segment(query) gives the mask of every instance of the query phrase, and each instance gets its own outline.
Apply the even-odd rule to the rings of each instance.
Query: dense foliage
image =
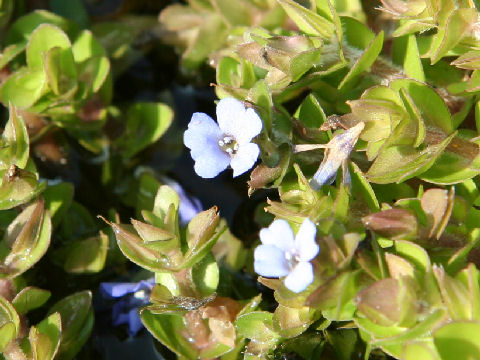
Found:
[[[193,0],[183,2],[129,1],[30,1],[0,0],[0,113],[4,121],[0,150],[0,349],[5,359],[122,358],[104,349],[153,335],[152,357],[187,359],[364,359],[447,360],[480,359],[480,98],[480,10],[472,0]],[[215,119],[214,92],[218,99]]]

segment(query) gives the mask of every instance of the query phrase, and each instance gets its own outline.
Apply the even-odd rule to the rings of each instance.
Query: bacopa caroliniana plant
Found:
[[[0,99],[9,109],[1,140],[0,169],[1,248],[0,349],[6,358],[45,359],[79,357],[95,324],[90,291],[51,286],[43,272],[63,278],[82,274],[82,285],[96,292],[100,285],[112,297],[121,297],[108,314],[120,334],[126,327],[132,342],[143,326],[158,342],[158,352],[183,359],[402,359],[451,360],[480,358],[480,275],[479,271],[480,203],[479,8],[471,1],[383,0],[376,4],[358,1],[230,0],[190,0],[165,6],[156,20],[133,16],[110,21],[94,23],[89,30],[50,12],[41,11],[15,16],[12,1],[0,1],[0,26],[6,27],[2,42]],[[179,55],[182,81],[211,82],[207,65],[216,71],[217,121],[193,108],[182,130],[172,119],[184,109],[156,102],[115,103],[115,78],[131,66],[138,53],[159,46],[157,39],[173,46]],[[166,158],[184,145],[192,157],[193,195],[207,197],[200,186],[218,175],[243,196],[244,202],[230,223],[220,217],[224,209],[214,206],[205,210],[164,174],[148,156],[150,152]],[[45,180],[40,145],[56,140],[83,149],[92,168],[101,169],[86,192],[75,182]],[[88,207],[97,187],[102,206]],[[161,136],[171,146],[164,152],[155,147]],[[55,304],[46,304],[51,293],[35,285],[55,290]],[[219,174],[231,166],[235,180]],[[61,162],[74,163],[75,150]],[[141,277],[131,274],[141,266]]]

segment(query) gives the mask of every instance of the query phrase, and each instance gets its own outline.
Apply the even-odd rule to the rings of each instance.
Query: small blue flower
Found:
[[[186,147],[190,148],[192,157],[195,162],[194,168],[196,173],[203,178],[213,178],[230,165],[233,170],[233,177],[238,176],[249,170],[257,161],[260,151],[258,145],[250,141],[262,131],[262,122],[260,118],[252,108],[245,108],[242,102],[233,98],[225,98],[218,102],[216,110],[218,124],[205,113],[194,113],[184,135],[184,143]]]
[[[143,280],[137,283],[128,283],[106,282],[100,284],[100,290],[105,297],[112,298],[117,298],[121,299],[112,306],[112,315],[113,325],[116,326],[123,324],[128,324],[128,332],[131,337],[135,336],[143,327],[143,325],[138,314],[138,308],[149,303],[150,293],[155,283],[154,278],[146,280]]]
[[[268,228],[265,228],[260,231],[260,239],[262,244],[255,249],[254,256],[254,267],[256,272],[262,276],[269,277],[286,277],[284,281],[286,287],[290,290],[297,293],[301,292],[307,288],[313,281],[313,267],[310,261],[319,253],[319,247],[315,240],[316,232],[316,228],[313,222],[307,218],[304,221],[295,237],[291,228],[287,221],[280,219],[275,220]]]

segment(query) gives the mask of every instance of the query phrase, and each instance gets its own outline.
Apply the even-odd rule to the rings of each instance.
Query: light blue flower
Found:
[[[147,280],[143,280],[139,282],[128,283],[112,282],[105,282],[100,284],[100,290],[103,295],[109,298],[118,298],[119,300],[112,306],[112,322],[114,326],[124,324],[128,324],[128,332],[131,337],[135,336],[143,327],[143,325],[138,314],[138,308],[148,304],[151,291],[155,283],[154,279],[152,278]]]
[[[184,135],[184,143],[191,151],[191,155],[195,163],[194,168],[196,173],[203,178],[213,178],[230,165],[233,170],[233,177],[238,176],[249,170],[257,161],[260,151],[258,145],[250,141],[262,131],[262,120],[252,108],[246,108],[241,101],[231,98],[225,98],[218,102],[216,110],[218,124],[205,113],[194,113]]]
[[[295,237],[291,228],[287,221],[280,219],[273,221],[269,227],[265,228],[260,231],[260,239],[262,244],[255,249],[254,256],[254,267],[256,272],[262,276],[267,277],[282,277],[287,276],[284,280],[285,286],[290,290],[297,293],[301,292],[307,288],[313,281],[313,267],[310,261],[319,253],[319,247],[315,240],[316,232],[316,228],[313,222],[307,218],[304,221]]]

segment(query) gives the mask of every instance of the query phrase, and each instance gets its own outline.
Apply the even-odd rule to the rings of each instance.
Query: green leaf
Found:
[[[37,177],[31,172],[17,168],[15,165],[11,165],[4,173],[0,187],[0,210],[10,209],[25,203],[38,196],[46,187],[46,182],[38,183]]]
[[[219,281],[219,269],[214,256],[210,253],[193,266],[191,270],[192,280],[198,290],[202,296],[208,296],[215,292],[217,288]]]
[[[178,210],[180,201],[178,194],[174,190],[174,189],[167,185],[163,185],[159,187],[155,197],[153,209],[153,213],[161,219],[164,220],[168,213],[172,204],[175,210]]]
[[[336,359],[341,360],[349,360],[358,356],[357,344],[358,340],[358,334],[355,330],[351,329],[337,329],[333,330],[326,330],[326,337],[333,347],[336,354]]]
[[[392,57],[395,62],[399,65],[403,66],[406,75],[410,78],[417,80],[421,82],[425,82],[425,77],[415,35],[407,35],[400,37],[394,39],[393,48],[393,52]]]
[[[122,151],[123,156],[128,158],[133,156],[159,139],[163,135],[170,125],[173,119],[173,111],[167,105],[159,103],[136,103],[130,107],[127,116],[127,120],[126,129],[119,141]]]
[[[382,338],[372,342],[372,346],[377,346],[383,349],[388,353],[397,358],[400,358],[403,346],[406,343],[420,339],[424,339],[426,341],[430,341],[430,337],[433,329],[437,327],[442,321],[445,315],[445,311],[442,309],[438,309],[431,314],[430,314],[422,321],[415,326],[397,335],[395,335],[389,338]]]
[[[85,237],[90,236],[97,233],[98,229],[97,225],[94,219],[88,210],[80,204],[74,201],[73,201],[67,209],[65,214],[61,220],[60,225],[58,230],[63,238],[70,240],[74,240]]]
[[[464,134],[460,133],[451,142],[446,149],[436,160],[432,167],[422,174],[420,178],[428,182],[439,184],[456,184],[472,178],[480,173],[480,150],[479,145],[469,139],[471,137],[461,136]]]
[[[228,35],[228,29],[224,21],[219,14],[211,13],[203,22],[199,27],[197,35],[193,43],[183,55],[182,64],[186,67],[192,69],[197,67],[203,63],[208,57],[208,56],[221,47]]]
[[[22,289],[15,297],[12,302],[12,304],[15,308],[18,314],[22,315],[27,313],[29,311],[37,308],[42,306],[50,297],[51,293],[50,291],[31,286],[29,286]]]
[[[160,181],[153,174],[149,172],[145,171],[140,174],[138,182],[136,181],[133,185],[132,205],[134,205],[137,211],[143,214],[147,211],[155,208],[155,200],[161,185]],[[164,223],[163,220],[164,215],[160,219],[159,223],[152,222],[144,216],[144,218],[152,224],[163,228]],[[160,216],[156,214],[152,214],[153,217]],[[167,209],[168,212],[168,206]]]
[[[187,242],[189,251],[194,251],[201,246],[206,242],[213,236],[219,221],[219,216],[217,207],[212,207],[211,209],[201,212],[192,219],[188,225],[187,230]]]
[[[15,277],[21,274],[37,263],[47,250],[50,243],[52,228],[50,216],[44,209],[44,205],[43,200],[38,200],[37,202],[30,205],[24,209],[7,229],[5,241],[7,246],[11,248],[10,252],[4,260],[1,272],[10,277]]]
[[[462,282],[468,289],[471,304],[472,308],[472,320],[480,321],[480,272],[477,268],[473,263],[469,263],[462,271],[457,274],[456,278]],[[475,236],[478,236],[478,229],[474,229]]]
[[[184,255],[184,260],[180,267],[178,270],[189,267],[199,261],[208,254],[226,228],[227,227],[219,228],[217,227],[219,220],[218,208],[214,207],[196,215],[190,222],[187,227],[187,239],[188,249]]]
[[[396,254],[401,256],[406,259],[415,266],[415,269],[419,271],[423,274],[431,270],[431,263],[428,255],[424,248],[412,242],[402,240],[398,240],[394,242]]]
[[[102,57],[106,56],[106,52],[102,46],[94,36],[90,30],[84,30],[74,39],[72,46],[72,50],[75,62],[80,63],[90,58],[97,57]]]
[[[63,49],[59,47],[53,47],[47,51],[44,58],[45,66],[45,72],[47,75],[47,82],[53,93],[62,97],[62,98],[69,99],[73,96],[77,89],[77,72],[72,52],[70,48]]]
[[[238,334],[252,340],[270,342],[274,342],[280,337],[273,329],[273,314],[265,311],[252,311],[239,315],[236,320],[235,324]]]
[[[248,192],[249,196],[257,189],[263,188],[278,187],[281,183],[289,168],[291,154],[291,150],[289,146],[285,145],[280,150],[280,162],[274,167],[269,167],[265,164],[260,164],[254,168],[250,175],[250,180],[246,183],[248,183],[249,188]]]
[[[441,129],[445,134],[450,135],[454,130],[452,119],[448,108],[443,100],[436,91],[426,85],[413,80],[403,79],[399,79],[390,83],[390,87],[395,90],[400,91],[401,88],[404,88],[406,92],[411,98],[419,110],[422,117],[427,127],[435,127]]]
[[[74,35],[77,31],[76,25],[66,19],[45,10],[36,10],[19,18],[10,28],[7,34],[6,43],[9,44],[27,41],[32,33],[39,25],[46,24],[52,24],[60,28],[65,31],[70,35]]]
[[[457,321],[449,323],[434,331],[433,336],[435,345],[442,359],[476,359],[480,358],[480,338],[476,335],[480,334],[480,322]]]
[[[263,121],[264,130],[268,135],[272,130],[272,121],[273,113],[272,115],[273,102],[272,95],[271,91],[264,80],[258,80],[249,91],[248,95],[246,99],[257,106],[255,110]]]
[[[466,286],[459,280],[448,275],[441,266],[433,266],[432,269],[440,291],[443,302],[448,310],[450,317],[455,320],[471,319],[473,312],[473,305],[470,299],[469,292]]]
[[[71,47],[70,41],[67,35],[57,26],[49,24],[42,24],[35,29],[30,38],[26,50],[26,59],[28,67],[32,70],[39,70],[43,69],[44,58],[50,49],[56,47],[63,49],[67,49]]]
[[[281,336],[285,338],[293,338],[303,333],[312,323],[316,319],[312,316],[314,312],[308,307],[294,308],[289,307],[279,304],[274,313],[273,318],[273,325],[276,332]]]
[[[416,302],[417,300],[415,291],[409,277],[402,277],[398,279],[387,278],[377,281],[359,292],[355,298],[355,302],[358,308],[358,311],[372,321],[382,326],[405,325],[412,324],[416,318]]]
[[[13,14],[15,1],[13,0],[3,0],[1,1],[0,2],[0,27],[4,27],[9,21],[12,15]]]
[[[238,71],[240,64],[240,62],[236,60],[231,57],[226,56],[221,58],[218,64],[216,74],[217,83],[224,84],[237,87],[241,87],[241,82],[238,75]]]
[[[33,358],[35,360],[50,360],[54,358],[59,348],[61,336],[61,320],[59,312],[55,312],[35,326],[30,327],[29,339],[31,346]]]
[[[23,118],[18,116],[17,111],[13,106],[9,106],[9,119],[3,131],[2,138],[5,147],[0,149],[0,169],[3,170],[8,168],[11,164],[15,164],[18,167],[23,169],[26,167],[29,157],[29,138],[26,126]]]
[[[318,98],[312,92],[303,100],[297,111],[295,115],[301,122],[305,127],[310,128],[317,129],[328,120],[321,106]],[[322,132],[321,138],[317,140],[321,143],[325,143],[329,140],[326,133]]]
[[[291,59],[288,73],[291,77],[294,82],[299,80],[302,76],[314,66],[320,64],[322,49],[318,46],[310,49],[299,53]]]
[[[78,80],[83,86],[83,91],[78,92],[82,95],[80,97],[84,98],[91,94],[98,92],[107,81],[110,71],[110,62],[107,56],[93,56],[77,64]]]
[[[335,28],[333,23],[327,19],[291,0],[277,0],[283,8],[287,14],[305,34],[310,35],[319,36],[326,40],[330,40],[334,33]]]
[[[169,313],[161,314],[153,314],[148,310],[146,309],[140,312],[140,316],[143,324],[154,337],[170,350],[178,355],[183,357],[186,359],[197,359],[198,353],[191,343],[182,335],[185,330],[184,320],[182,314]]]
[[[354,188],[354,193],[360,193],[371,211],[376,212],[380,210],[380,206],[373,189],[361,170],[354,162],[350,162],[350,166],[352,185],[353,190]]]
[[[118,246],[124,255],[133,262],[144,268],[154,272],[161,272],[169,269],[176,264],[172,264],[166,255],[161,253],[157,250],[150,247],[137,235],[127,230],[126,226],[113,223],[110,223],[111,226],[115,234]]]
[[[14,324],[14,339],[20,330],[20,318],[18,314],[12,304],[2,296],[0,296],[0,326],[4,326],[6,324]],[[5,328],[0,331],[4,331],[10,335],[12,329]]]
[[[0,57],[0,69],[4,68],[7,65],[16,57],[25,50],[27,44],[28,43],[24,42],[23,43],[13,44],[6,47],[3,50]]]
[[[80,240],[70,243],[65,250],[65,257],[64,267],[65,271],[72,273],[95,273],[101,271],[104,267],[107,255],[109,240],[108,236],[102,232],[97,236],[92,237],[82,240]]]
[[[445,26],[440,26],[436,35],[434,35],[432,43],[428,52],[422,56],[431,58],[431,64],[434,64],[442,58],[450,50],[461,41],[463,36],[470,30],[472,25],[476,20],[478,16],[475,8],[462,8],[456,9],[450,13]]]
[[[11,103],[14,106],[21,108],[28,108],[35,104],[42,95],[46,84],[46,76],[43,70],[30,70],[26,68],[23,68],[13,74],[4,81],[0,88],[0,95],[1,101],[5,104]]]
[[[16,327],[14,323],[12,322],[7,322],[2,325],[0,325],[0,352],[3,352],[5,348],[10,342],[16,338]]]
[[[243,0],[239,0],[233,2],[229,0],[216,0],[215,4],[215,8],[226,20],[229,24],[229,26],[243,26],[241,25],[249,26],[252,22],[253,10],[250,6],[250,2]]]
[[[307,299],[305,303],[306,306],[317,308],[322,310],[322,314],[326,319],[334,321],[344,321],[351,320],[357,308],[351,303],[358,290],[357,281],[358,275],[358,271],[348,271],[339,274],[336,276],[331,278],[314,291]]]
[[[434,237],[439,239],[444,230],[452,212],[454,197],[454,188],[452,188],[448,191],[443,189],[429,189],[422,194],[421,199],[421,206],[428,219],[429,232],[427,237]]]
[[[353,81],[364,72],[368,71],[379,55],[381,51],[383,46],[384,36],[384,32],[382,31],[371,41],[363,53],[355,62],[351,67],[349,71],[342,80],[338,87],[339,91],[346,91],[353,85]]]
[[[420,151],[416,150],[410,145],[398,145],[389,147],[381,151],[374,162],[369,169],[366,175],[368,180],[375,183],[384,184],[394,182],[401,182],[423,173],[431,167],[435,161],[442,153],[457,133],[453,133],[437,144],[428,146],[424,149]]]
[[[60,222],[68,209],[72,203],[73,198],[74,194],[74,184],[66,182],[62,182],[55,185],[48,186],[42,194],[44,198],[45,202],[45,207],[49,212],[52,218],[52,224],[54,228],[57,227]]]
[[[419,32],[425,32],[435,27],[435,25],[431,23],[425,22],[421,22],[416,19],[411,19],[413,20],[403,20],[401,21],[399,26],[392,34],[393,37],[395,37],[414,34],[414,33]]]
[[[437,360],[439,359],[436,353],[435,349],[430,348],[428,345],[423,342],[417,341],[419,342],[411,342],[404,345],[402,356],[401,358],[405,360],[415,360],[419,359],[426,360]]]
[[[349,45],[354,47],[358,49],[366,49],[371,41],[375,39],[375,35],[365,24],[354,18],[346,16],[342,16],[341,21],[344,32],[343,32],[345,39]]]
[[[131,223],[144,242],[148,244],[151,248],[157,249],[155,250],[166,252],[173,248],[177,248],[179,245],[178,237],[174,234],[162,228],[131,219]],[[161,221],[158,221],[162,227]]]
[[[364,331],[369,334],[374,338],[379,339],[391,337],[396,336],[403,333],[407,328],[394,325],[390,326],[386,326],[380,325],[374,322],[367,318],[361,317],[356,317],[354,320],[358,328],[362,331]]]
[[[416,148],[420,146],[424,142],[426,133],[425,125],[423,121],[419,110],[413,100],[406,91],[402,88],[400,91],[400,95],[408,114],[415,124],[416,129],[416,136],[413,145]]]
[[[49,309],[49,315],[58,312],[61,318],[61,327],[62,331],[61,338],[61,342],[56,359],[61,360],[69,360],[74,358],[74,357],[84,344],[88,338],[93,327],[94,318],[91,300],[92,296],[90,291],[81,291],[66,297],[55,304]]]
[[[464,53],[451,63],[451,65],[453,65],[459,68],[469,70],[476,70],[480,69],[480,51],[476,50],[472,50]]]

